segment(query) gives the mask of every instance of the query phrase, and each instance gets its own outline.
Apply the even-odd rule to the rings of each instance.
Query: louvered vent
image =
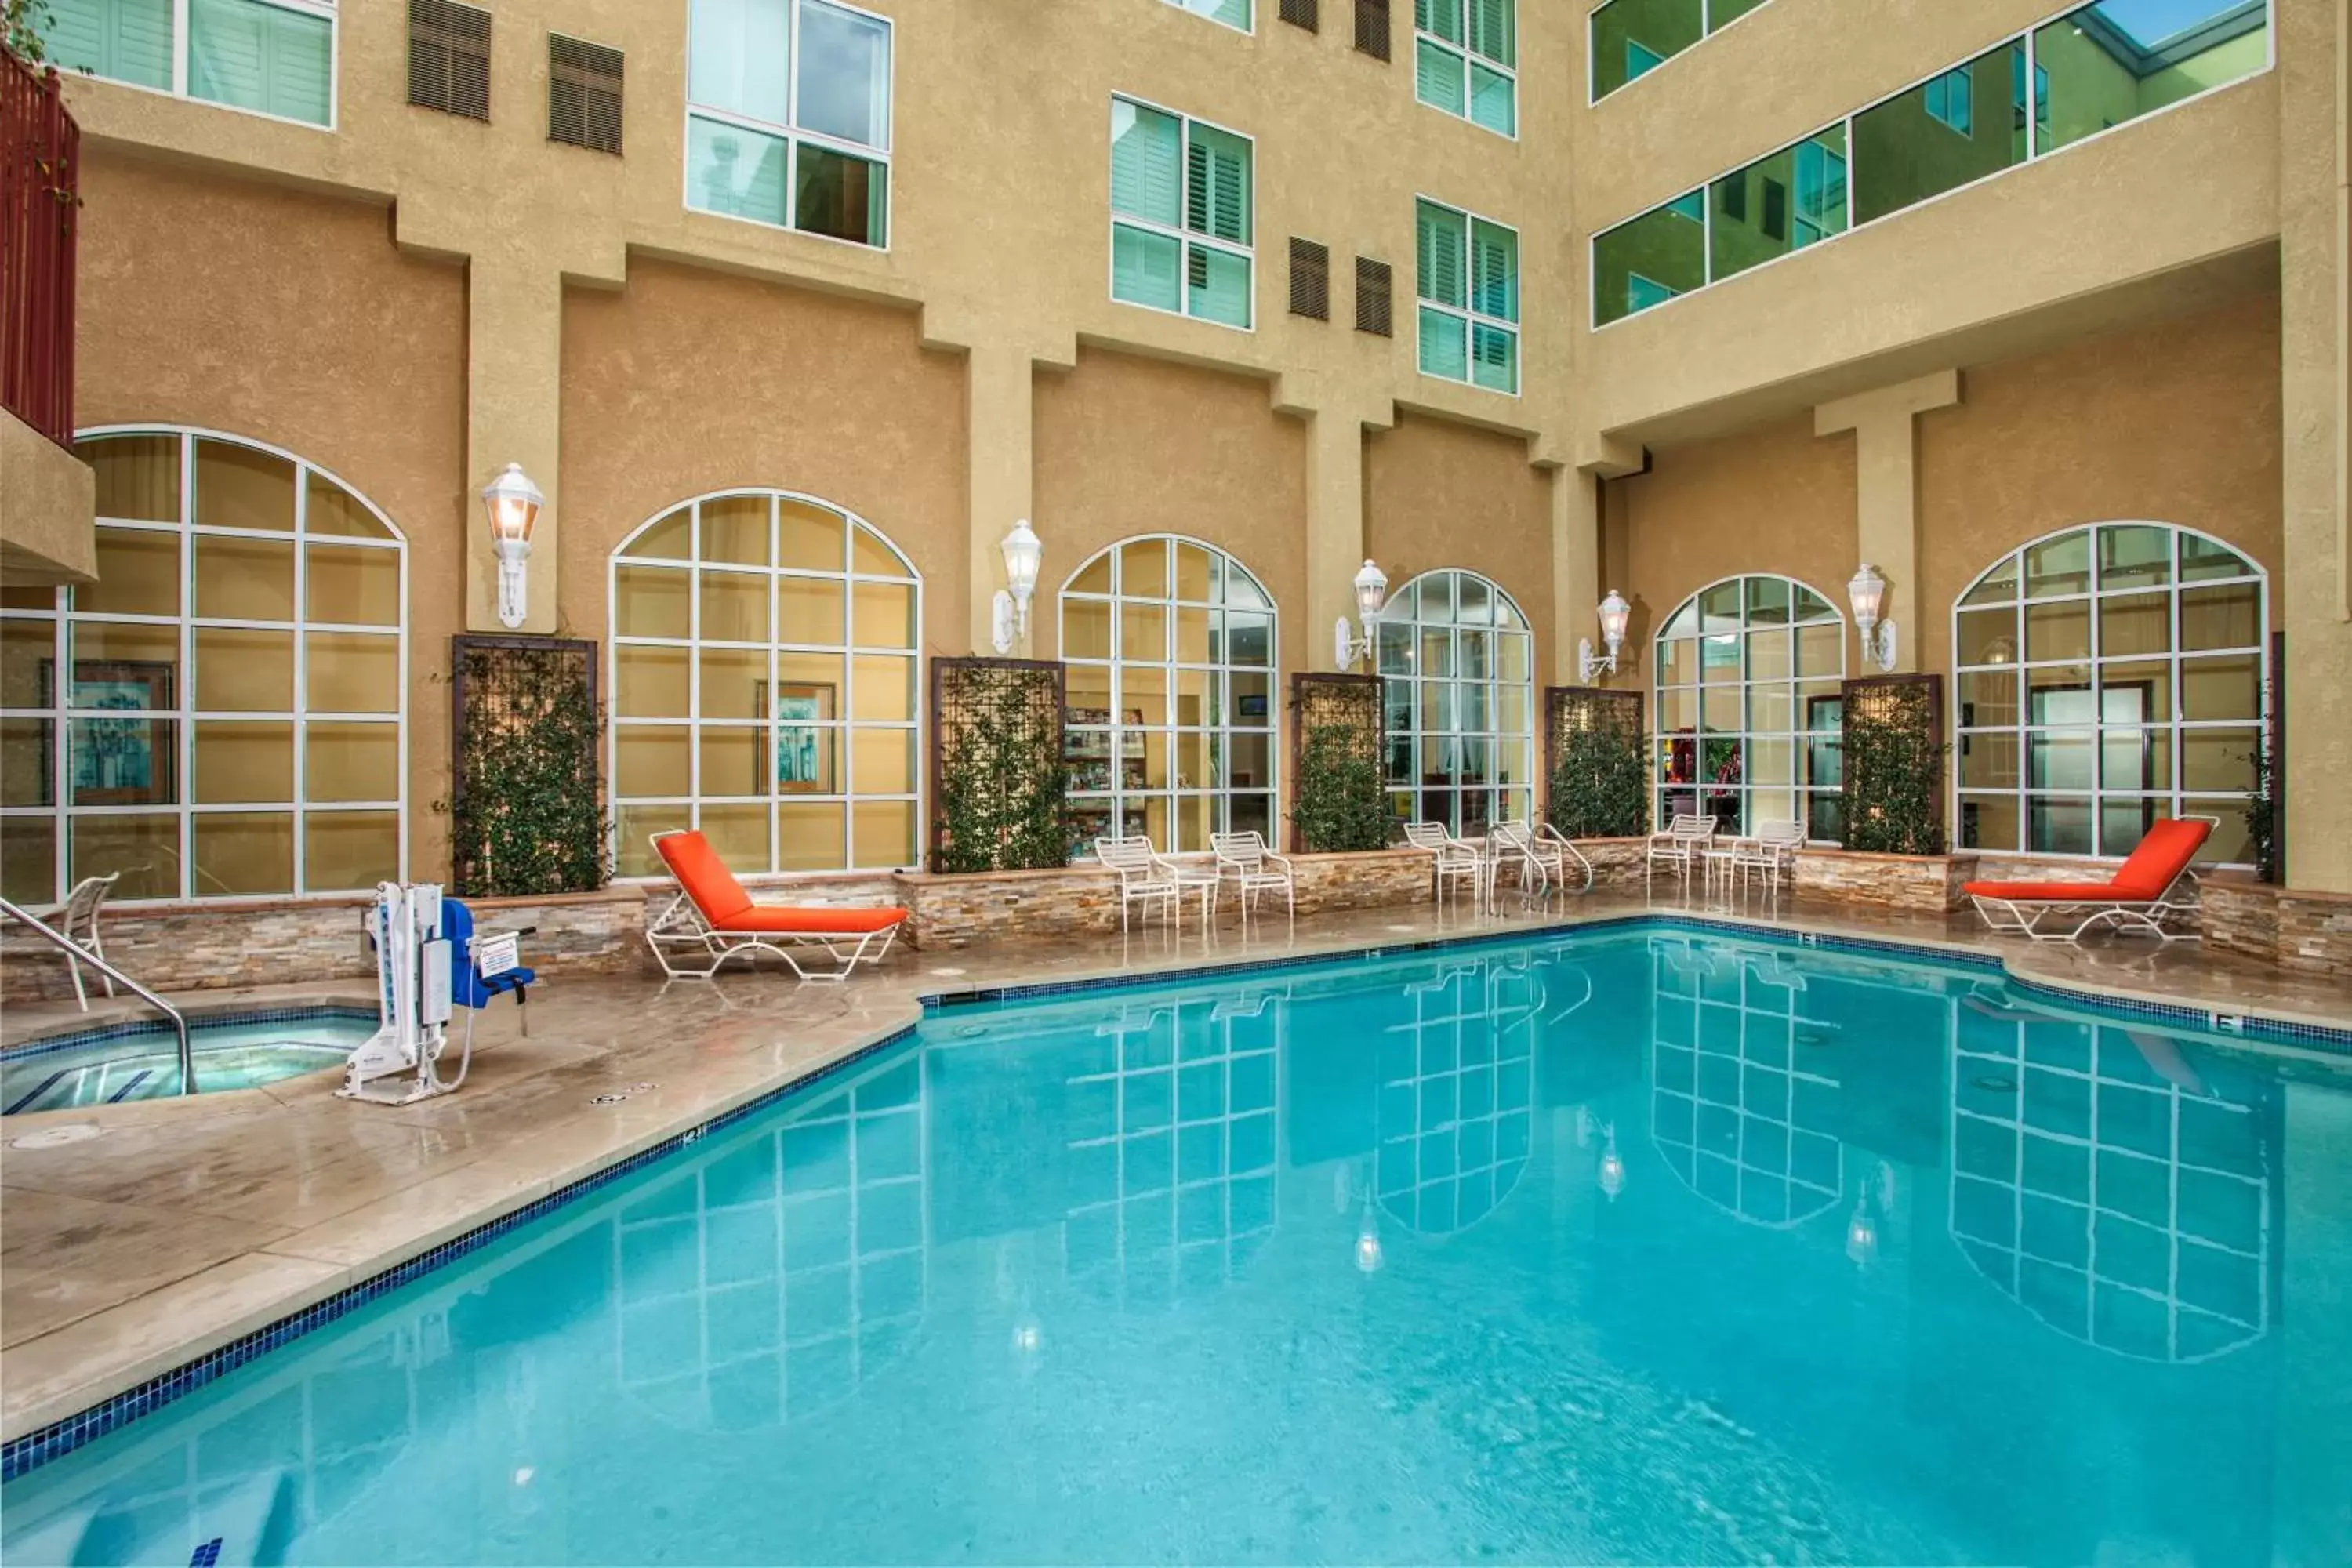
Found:
[[[1355,49],[1384,61],[1391,59],[1391,18],[1388,0],[1355,0]]]
[[[558,35],[550,34],[549,140],[616,154],[623,152],[623,88],[624,57],[620,51]]]
[[[1319,0],[1280,0],[1278,14],[1280,20],[1312,32],[1319,29]]]
[[[481,8],[447,0],[409,0],[408,104],[487,121],[489,118],[488,93],[491,13]]]
[[[1356,327],[1358,331],[1385,336],[1392,334],[1391,300],[1391,270],[1389,264],[1359,256],[1356,260]]]
[[[1328,248],[1324,244],[1293,236],[1289,241],[1289,310],[1292,314],[1321,321],[1329,320]]]

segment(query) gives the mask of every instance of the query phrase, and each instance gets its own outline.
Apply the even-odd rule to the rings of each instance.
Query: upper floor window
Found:
[[[1516,0],[1415,0],[1415,91],[1421,101],[1507,136],[1516,136]]]
[[[1127,99],[1113,98],[1111,125],[1111,294],[1115,300],[1245,329],[1253,326],[1253,143],[1249,138]]]
[[[1963,136],[1973,135],[1973,77],[1964,68],[1948,72],[1926,84],[1923,90],[1924,109],[1927,116]]]
[[[47,58],[61,68],[312,125],[333,125],[336,0],[47,0],[43,41]]]
[[[1254,31],[1254,0],[1164,0],[1170,5],[1246,33]]]
[[[1738,17],[1764,4],[1766,0],[1610,0],[1593,9],[1590,21],[1591,96],[1596,101],[1660,65]]]
[[[1423,199],[1417,204],[1418,363],[1422,373],[1515,395],[1518,390],[1518,277],[1517,233],[1509,227]]]
[[[827,0],[692,0],[688,70],[687,205],[693,208],[878,247],[887,245],[892,31],[889,20]]]

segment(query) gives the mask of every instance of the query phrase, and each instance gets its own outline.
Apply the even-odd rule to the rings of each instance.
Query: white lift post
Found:
[[[455,1079],[443,1079],[436,1068],[447,1042],[446,1027],[452,1013],[452,945],[442,933],[442,889],[437,884],[380,883],[367,926],[377,954],[382,1021],[379,1030],[352,1054],[340,1096],[380,1104],[403,1105],[455,1090],[464,1080],[470,1058],[470,1043]]]

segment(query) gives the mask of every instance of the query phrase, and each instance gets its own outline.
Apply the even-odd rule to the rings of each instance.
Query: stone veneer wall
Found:
[[[2312,892],[2264,885],[2244,873],[2220,873],[2203,879],[2200,921],[2208,944],[2217,949],[2255,958],[2288,970],[2352,978],[2352,894]]]
[[[1964,907],[1963,883],[1979,879],[1978,855],[1969,850],[1944,856],[1916,857],[1844,851],[1804,850],[1797,858],[1795,883],[1797,893],[1931,912],[1945,912]]]

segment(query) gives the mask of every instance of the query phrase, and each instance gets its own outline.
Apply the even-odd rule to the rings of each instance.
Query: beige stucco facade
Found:
[[[411,868],[433,873],[446,852],[428,804],[446,793],[448,636],[495,627],[493,561],[474,495],[507,461],[521,462],[548,497],[530,561],[530,630],[606,637],[610,552],[638,526],[695,495],[766,486],[822,497],[887,533],[925,579],[924,652],[984,652],[1002,534],[1026,516],[1046,543],[1029,653],[1055,655],[1055,589],[1101,547],[1139,532],[1192,536],[1239,556],[1277,600],[1281,669],[1327,668],[1350,574],[1370,555],[1398,583],[1433,566],[1473,568],[1505,586],[1534,626],[1539,677],[1570,681],[1601,590],[1621,588],[1636,606],[1622,682],[1647,683],[1646,637],[1696,587],[1741,571],[1796,576],[1837,603],[1862,558],[1888,570],[1910,668],[1947,668],[1952,597],[2005,549],[2072,523],[2145,517],[2227,538],[2271,574],[2271,620],[2289,648],[2286,833],[2295,884],[2352,889],[2352,681],[2345,511],[2345,0],[2276,0],[2275,68],[1596,332],[1587,293],[1590,237],[2051,16],[2052,0],[1775,0],[1596,105],[1585,103],[1584,7],[1519,0],[1517,137],[1508,139],[1414,100],[1411,6],[1397,5],[1390,63],[1354,49],[1347,5],[1326,4],[1319,34],[1281,24],[1266,0],[1246,35],[1156,0],[869,0],[894,22],[888,248],[872,249],[687,208],[686,6],[614,0],[505,0],[497,5],[488,124],[406,105],[404,6],[342,7],[333,129],[313,129],[93,79],[68,88],[85,138],[79,421],[187,425],[269,442],[332,471],[380,506],[412,541]],[[1255,324],[1245,332],[1109,298],[1108,122],[1120,93],[1253,137]],[[1517,229],[1521,391],[1512,396],[1419,374],[1412,300],[1417,195]],[[617,47],[627,57],[624,156],[547,140],[548,33]],[[1330,247],[1330,321],[1285,311],[1289,236]],[[1395,335],[1353,330],[1356,257],[1393,268]]]

